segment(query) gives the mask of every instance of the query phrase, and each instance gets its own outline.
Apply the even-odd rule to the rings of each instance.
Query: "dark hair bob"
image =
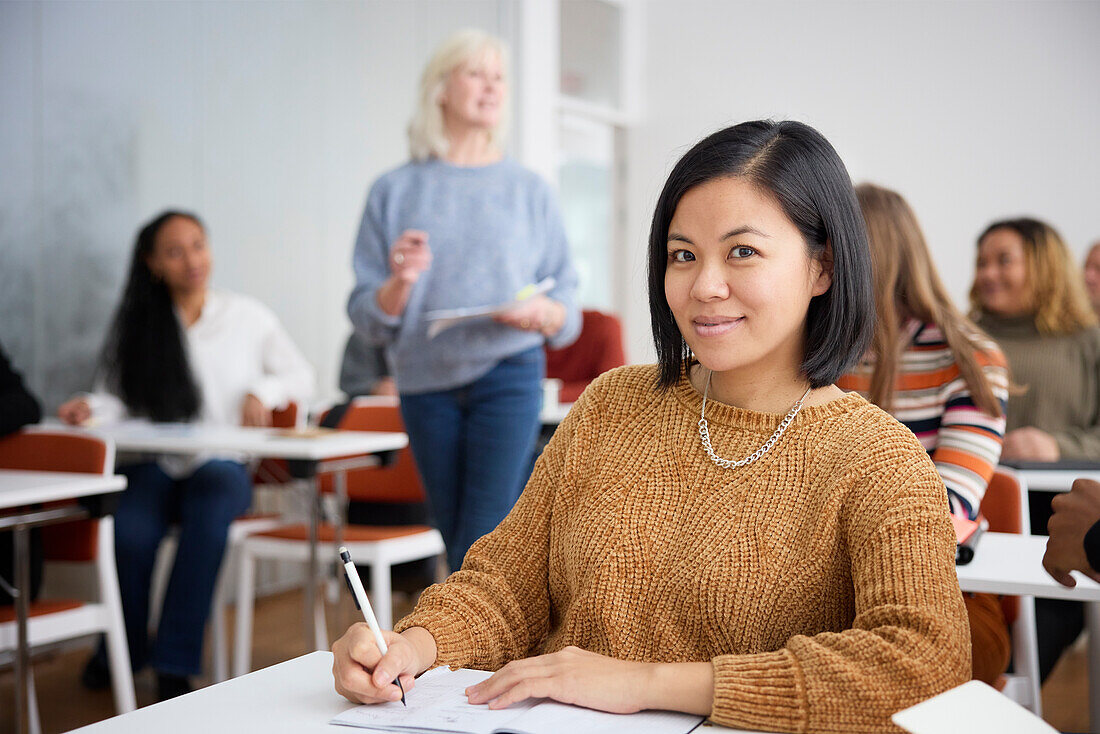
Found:
[[[846,168],[831,144],[818,131],[798,121],[749,121],[715,132],[692,147],[674,166],[657,201],[649,237],[648,277],[651,320],[659,367],[658,387],[666,389],[679,380],[692,357],[687,344],[678,328],[665,295],[664,284],[667,262],[667,238],[670,223],[681,198],[693,187],[721,178],[743,178],[771,194],[801,233],[811,255],[820,256],[829,246],[832,259],[832,284],[827,292],[812,299],[809,305],[802,372],[814,388],[829,385],[862,357],[869,346],[874,324],[874,303],[869,249],[864,222]]]

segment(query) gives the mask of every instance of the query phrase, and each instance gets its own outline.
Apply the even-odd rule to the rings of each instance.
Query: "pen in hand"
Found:
[[[382,656],[387,653],[388,648],[381,633],[379,625],[354,564],[346,547],[341,546],[338,551],[344,566],[345,580],[358,608],[362,611],[364,617],[374,636],[377,645]],[[399,677],[393,681],[401,691],[401,702],[407,706],[404,690]]]

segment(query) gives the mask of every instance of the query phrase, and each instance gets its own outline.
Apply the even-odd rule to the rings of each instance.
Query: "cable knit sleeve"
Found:
[[[889,722],[889,715],[970,679],[970,650],[967,620],[953,565],[955,539],[945,511],[943,486],[932,466],[924,461],[918,469],[902,473],[885,469],[867,474],[852,486],[852,497],[894,496],[881,508],[875,500],[864,501],[849,513],[846,536],[857,612],[849,630],[791,637],[782,649],[756,654],[719,656],[712,660],[715,681],[712,720],[722,725],[792,732],[867,732],[900,731]]]
[[[416,626],[427,628],[439,647],[436,664],[494,670],[508,662],[533,655],[549,630],[551,616],[548,583],[549,543],[553,500],[562,483],[569,481],[566,463],[577,428],[597,402],[590,389],[577,401],[538,460],[531,477],[514,508],[494,531],[475,542],[467,553],[461,569],[423,593],[414,611],[395,626],[397,632]]]

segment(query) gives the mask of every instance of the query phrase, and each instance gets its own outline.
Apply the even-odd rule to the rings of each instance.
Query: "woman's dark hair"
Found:
[[[656,204],[649,239],[648,277],[651,321],[659,365],[658,387],[665,389],[677,382],[693,356],[678,328],[665,295],[664,283],[668,260],[667,241],[669,226],[681,198],[693,187],[721,178],[741,178],[770,193],[800,232],[812,256],[821,256],[831,249],[832,284],[826,293],[812,298],[808,311],[802,372],[814,388],[831,384],[865,353],[870,342],[874,321],[874,302],[869,251],[865,227],[847,170],[831,144],[813,128],[795,121],[751,121],[713,133],[690,149],[673,168]]]
[[[159,231],[171,218],[184,217],[203,227],[201,220],[193,214],[179,211],[165,211],[143,226],[137,235],[127,283],[104,347],[103,364],[108,387],[118,395],[132,415],[150,418],[155,421],[187,421],[199,413],[201,398],[189,365],[181,327],[167,286],[149,270],[147,259],[152,255]]]

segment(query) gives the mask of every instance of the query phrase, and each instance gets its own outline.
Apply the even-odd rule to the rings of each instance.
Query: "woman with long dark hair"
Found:
[[[161,421],[186,421],[212,425],[266,425],[272,409],[310,397],[314,373],[270,310],[251,298],[208,287],[212,262],[202,222],[190,212],[166,211],[144,226],[139,232],[123,297],[106,341],[100,385],[93,394],[79,396],[62,405],[58,414],[67,423],[105,422],[130,417]],[[203,635],[230,522],[246,510],[251,501],[251,481],[242,456],[213,454],[194,457],[166,456],[118,468],[129,480],[115,516],[117,567],[132,664],[136,670],[151,662],[158,674],[158,692],[162,699],[190,690],[188,677],[200,673]],[[178,546],[154,644],[150,645],[147,635],[151,576],[157,548],[171,526],[179,526]],[[94,687],[108,683],[102,647],[85,671],[85,682]]]
[[[955,539],[944,506],[943,482],[915,436],[878,407],[832,383],[866,351],[875,318],[865,230],[845,167],[829,142],[801,123],[758,121],[723,129],[698,143],[674,167],[656,205],[649,241],[649,301],[659,364],[617,368],[591,382],[555,433],[514,509],[495,530],[472,545],[459,572],[423,593],[414,611],[387,634],[388,652],[382,656],[367,625],[355,625],[334,645],[336,690],[356,702],[395,701],[420,673],[437,664],[498,671],[466,692],[470,702],[497,709],[537,696],[615,713],[664,708],[703,715],[728,727],[809,733],[893,731],[890,714],[965,681],[971,673],[965,611],[954,568]]]
[[[931,457],[944,482],[951,514],[974,521],[1000,456],[1009,383],[1006,359],[996,344],[954,306],[939,277],[915,213],[899,193],[871,184],[861,184],[855,190],[869,234],[877,317],[870,351],[864,361],[837,383],[843,389],[856,390],[888,412],[914,432]],[[1009,634],[998,597],[987,594],[964,594],[970,621],[974,677],[991,685],[1007,668],[1011,653]]]

